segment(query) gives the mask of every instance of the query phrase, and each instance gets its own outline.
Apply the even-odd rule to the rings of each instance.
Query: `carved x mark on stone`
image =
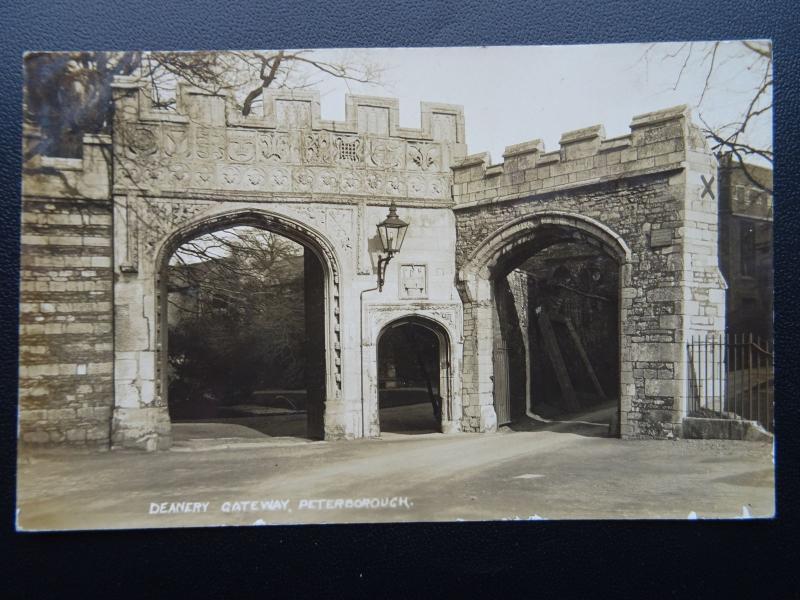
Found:
[[[715,195],[711,187],[715,180],[715,176],[710,176],[710,180],[706,180],[705,176],[701,174],[701,179],[704,185],[704,189],[701,195],[701,199],[705,197],[707,194],[711,196],[712,199],[715,199]]]

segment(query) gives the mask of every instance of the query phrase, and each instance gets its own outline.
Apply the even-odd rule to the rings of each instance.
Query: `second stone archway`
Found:
[[[620,236],[598,221],[581,215],[558,211],[542,211],[514,220],[488,235],[475,249],[459,273],[459,288],[464,304],[464,327],[469,333],[464,345],[471,350],[465,356],[464,428],[469,430],[495,431],[498,424],[495,399],[495,379],[494,364],[496,317],[495,280],[506,274],[525,257],[560,241],[579,239],[594,245],[616,261],[620,268],[619,278],[620,298],[629,292],[631,250]],[[619,321],[620,374],[633,370],[630,344],[623,332],[627,319],[627,309],[620,302]],[[636,391],[623,383],[620,390],[620,412],[624,417]]]

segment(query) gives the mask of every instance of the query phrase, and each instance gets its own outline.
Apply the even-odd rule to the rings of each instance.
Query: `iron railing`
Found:
[[[774,374],[773,345],[750,334],[729,334],[724,336],[714,335],[693,337],[688,344],[688,364],[690,384],[689,416],[706,416],[755,421],[770,432],[774,432]]]

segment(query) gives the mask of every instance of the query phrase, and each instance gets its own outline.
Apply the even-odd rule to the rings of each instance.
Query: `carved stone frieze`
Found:
[[[325,131],[320,133],[309,133],[304,136],[303,141],[303,161],[307,164],[330,164],[332,161],[332,155],[330,138],[330,134]]]
[[[418,176],[410,176],[408,179],[408,195],[416,197],[422,197],[426,195],[427,191],[427,183],[422,177]]]
[[[177,185],[186,185],[189,183],[191,175],[189,168],[186,164],[180,163],[174,163],[168,166],[168,170],[171,178]]]
[[[456,317],[455,310],[430,310],[430,316],[446,323],[452,328],[455,328],[455,323]]]
[[[285,209],[285,213],[300,220],[314,229],[325,232],[337,247],[348,251],[352,250],[356,236],[355,225],[355,207],[327,207],[300,205],[292,205],[291,208]]]
[[[262,132],[259,136],[260,157],[265,161],[274,163],[290,161],[292,157],[292,149],[290,139],[288,133],[268,132]]]
[[[154,257],[158,250],[157,244],[159,240],[190,219],[213,206],[214,202],[190,201],[175,201],[142,197],[137,199],[135,206],[128,205],[130,227],[131,217],[135,218],[135,228],[137,232],[137,241],[129,240],[130,244],[135,244],[131,250],[138,255],[140,246],[143,256]]]
[[[352,194],[357,193],[361,190],[362,186],[361,176],[355,171],[348,171],[343,173],[341,179],[341,189],[343,193]]]
[[[291,178],[288,170],[283,168],[275,168],[270,171],[270,178],[269,185],[273,190],[284,191],[291,189]]]
[[[301,129],[278,131],[177,123],[133,122],[119,126],[116,185],[121,189],[156,195],[171,191],[237,191],[259,193],[285,193],[385,197],[448,200],[450,196],[450,172],[442,160],[442,149],[439,143],[386,138],[370,134],[357,134]]]
[[[265,175],[263,170],[257,167],[253,167],[248,169],[245,173],[246,183],[254,187],[259,187],[263,183],[265,179]]]
[[[343,248],[350,252],[353,248],[353,241],[356,237],[355,232],[355,213],[353,208],[349,207],[346,208],[330,207],[325,208],[326,227],[329,233],[333,233]]]
[[[227,184],[229,186],[236,186],[239,182],[242,174],[242,170],[239,166],[227,165],[221,169],[222,181],[223,184]]]
[[[400,169],[404,168],[404,162],[403,143],[395,140],[391,140],[376,138],[369,140],[369,146],[367,166],[385,169]]]
[[[385,181],[384,177],[378,173],[369,173],[366,177],[366,186],[369,192],[373,194],[378,194],[382,193],[384,187]]]
[[[188,131],[185,127],[175,126],[165,126],[163,130],[163,152],[166,156],[181,159],[186,159],[190,157],[190,145]]]
[[[390,175],[387,180],[385,191],[388,194],[394,196],[400,196],[404,195],[406,187],[405,181],[400,177],[396,175]]]
[[[156,127],[149,127],[134,123],[128,124],[123,128],[122,135],[125,152],[125,156],[132,159],[145,159],[159,150],[159,143],[158,137],[159,129]]]
[[[216,183],[214,168],[210,165],[195,165],[193,168],[193,175],[192,182],[194,187],[205,188],[213,187]]]
[[[439,176],[431,179],[428,188],[428,196],[435,198],[449,198],[450,194],[449,185],[449,179],[444,176]]]
[[[228,156],[231,161],[242,163],[250,163],[254,161],[256,156],[256,132],[250,132],[232,131],[228,133],[227,147],[228,151]]]
[[[316,189],[324,193],[338,193],[338,178],[335,172],[331,170],[322,170],[317,175],[316,181],[317,185]]]
[[[205,127],[197,127],[195,130],[195,155],[202,160],[208,160],[221,161],[226,159],[227,154],[226,150],[225,131],[224,129]]]
[[[355,136],[336,136],[334,141],[335,153],[335,158],[338,163],[345,164],[359,164],[363,163],[363,153],[364,145],[363,138]]]
[[[439,167],[441,157],[441,153],[438,145],[422,143],[408,143],[407,153],[409,161],[408,165],[409,169],[425,171],[436,171]]]
[[[314,182],[314,173],[307,169],[300,169],[295,171],[294,179],[295,185],[295,189],[302,192],[308,192],[312,191]]]
[[[303,138],[304,151],[303,156],[303,162],[310,165],[363,164],[364,146],[363,139],[359,136],[335,135],[325,131],[306,133]]]

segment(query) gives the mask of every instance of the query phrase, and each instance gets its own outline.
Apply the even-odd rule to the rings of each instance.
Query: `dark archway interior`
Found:
[[[440,385],[440,346],[438,336],[429,328],[410,320],[388,325],[380,337],[378,347],[378,393],[380,428],[381,432],[409,433],[427,433],[440,431],[442,400]]]
[[[322,438],[325,393],[324,308],[324,275],[321,261],[309,248],[271,231],[246,224],[203,233],[181,243],[167,261],[161,275],[160,319],[162,345],[161,384],[172,421],[198,437],[295,437]]]
[[[531,421],[526,415],[530,413],[546,420],[579,420],[606,426],[602,434],[608,433],[608,425],[618,415],[620,387],[619,332],[619,263],[600,242],[581,232],[557,226],[542,226],[528,243],[517,246],[497,263],[492,270],[494,300],[494,349],[493,354],[495,402],[499,425],[522,426]]]

